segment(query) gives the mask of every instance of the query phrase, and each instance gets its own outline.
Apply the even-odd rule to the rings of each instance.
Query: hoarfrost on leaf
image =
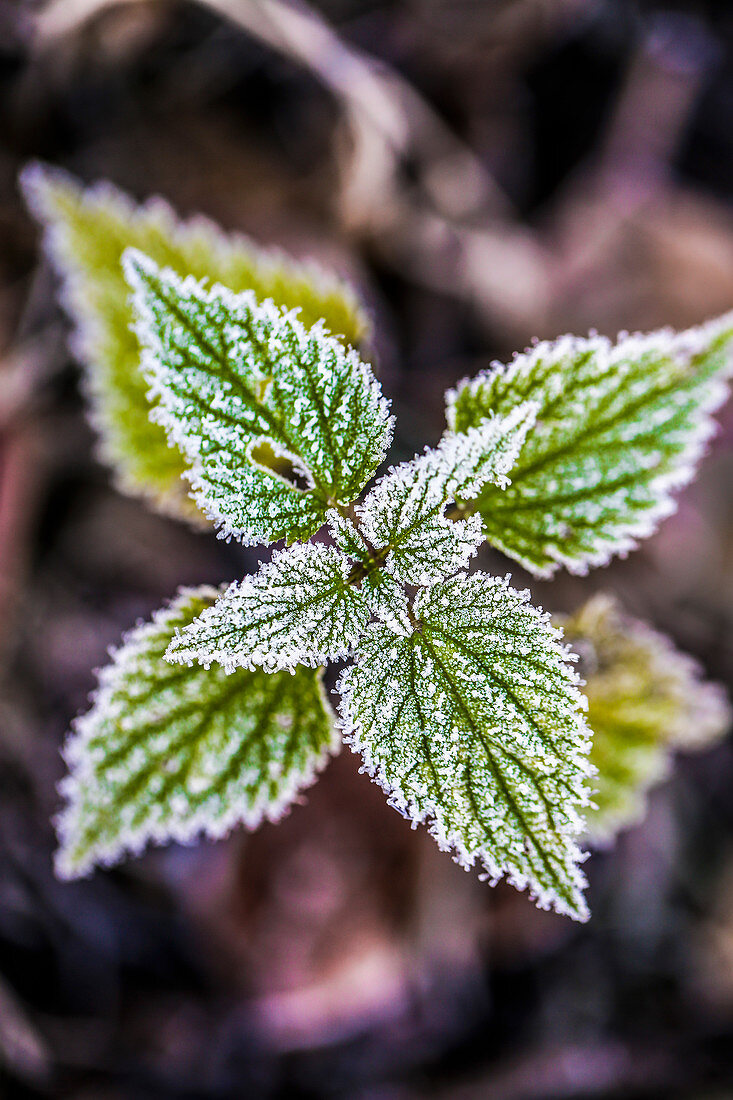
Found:
[[[294,669],[297,663],[313,666],[344,657],[355,644],[367,623],[369,612],[365,595],[347,582],[352,565],[337,548],[308,543],[295,545],[274,553],[271,562],[261,567],[258,573],[230,586],[217,601],[173,639],[166,655],[168,660],[179,662],[219,663],[227,670],[261,667],[270,672],[283,669]]]
[[[236,295],[221,286],[207,287],[190,277],[184,280],[140,253],[127,250],[123,264],[133,290],[138,336],[143,347],[142,369],[151,386],[150,396],[156,404],[153,414],[190,463],[195,500],[226,534],[250,543],[308,538],[323,524],[330,504],[353,502],[381,462],[391,439],[392,422],[385,399],[368,366],[318,324],[307,330],[293,314],[282,311],[269,300],[258,303],[251,291]],[[292,477],[283,476],[272,458],[290,465]]]
[[[148,384],[140,370],[140,346],[132,327],[133,315],[121,262],[126,247],[136,247],[183,276],[189,274],[223,284],[236,292],[251,289],[258,299],[272,298],[279,307],[298,308],[301,322],[308,327],[320,320],[347,345],[358,345],[367,331],[367,321],[351,287],[313,263],[298,263],[275,250],[262,248],[239,234],[227,234],[203,216],[181,222],[165,201],[156,197],[137,207],[129,196],[105,181],[86,188],[63,172],[35,164],[25,170],[21,180],[28,207],[44,228],[46,252],[62,280],[63,303],[74,324],[73,350],[83,366],[91,418],[98,433],[101,458],[114,470],[117,483],[123,491],[144,497],[160,511],[203,524],[206,520],[190,498],[184,458],[176,447],[169,446],[164,429],[149,419]]]
[[[357,511],[362,531],[372,545],[389,551],[385,560],[385,569],[401,581],[418,585],[429,584],[466,566],[484,538],[480,517],[452,520],[444,516],[446,506],[456,499],[468,500],[488,483],[500,491],[509,483],[508,474],[512,469],[535,419],[535,406],[528,402],[510,411],[507,416],[490,417],[464,434],[447,434],[438,446],[392,469],[378,481]]]
[[[393,575],[382,569],[376,569],[365,578],[362,586],[370,611],[383,623],[397,634],[408,635],[412,632],[411,614],[409,597],[402,583]]]
[[[559,619],[573,647],[580,653],[588,703],[588,720],[593,733],[592,763],[597,767],[593,800],[597,807],[587,814],[587,836],[592,843],[608,843],[621,829],[640,820],[645,810],[647,792],[667,775],[674,750],[699,750],[716,743],[729,727],[732,714],[724,691],[719,685],[704,681],[698,662],[677,650],[669,639],[643,623],[622,613],[613,598],[598,594],[570,617]]]
[[[648,536],[675,507],[672,491],[688,484],[715,426],[710,415],[725,401],[730,373],[733,313],[678,335],[667,329],[646,335],[621,336],[615,345],[603,337],[577,338],[569,336],[539,344],[506,366],[498,365],[447,393],[449,427],[456,432],[466,431],[491,414],[505,415],[526,399],[538,403],[537,422],[513,470],[511,484],[503,493],[489,482],[469,510],[480,512],[487,540],[539,576],[550,576],[561,564],[579,574],[635,547],[637,538]]]
[[[328,514],[328,524],[331,535],[335,543],[343,552],[356,561],[369,562],[372,554],[372,549],[352,517],[333,508]]]
[[[584,921],[587,916],[578,837],[584,826],[579,810],[589,802],[589,733],[582,714],[584,702],[567,652],[546,615],[529,605],[527,593],[514,591],[507,582],[479,572],[468,577],[462,573],[418,593],[413,610],[418,625],[410,636],[401,638],[379,623],[370,626],[340,684],[342,721],[346,740],[363,754],[367,769],[389,794],[391,803],[418,823],[426,821],[441,848],[451,850],[463,865],[481,864],[492,881],[504,874],[519,888],[527,886],[540,904]]]
[[[277,820],[292,803],[298,792],[310,784],[338,743],[317,672],[308,669],[276,674],[240,670],[228,677],[223,670],[172,666],[162,658],[173,636],[216,598],[215,589],[182,590],[171,606],[131,632],[101,674],[91,710],[78,720],[64,750],[70,773],[60,784],[67,803],[57,822],[60,844],[56,865],[62,877],[76,877],[90,871],[94,864],[112,864],[129,852],[138,854],[148,842],[188,841],[201,832],[219,838],[238,822],[253,828],[266,819]]]

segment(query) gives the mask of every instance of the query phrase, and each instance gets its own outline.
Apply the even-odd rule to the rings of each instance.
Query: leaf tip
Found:
[[[51,219],[55,210],[54,197],[63,192],[70,193],[75,190],[74,180],[61,169],[48,165],[41,161],[31,161],[22,168],[18,176],[18,184],[20,192],[30,212],[37,221],[45,222]]]
[[[142,286],[146,279],[158,273],[160,269],[153,259],[138,248],[128,247],[122,252],[121,262],[126,281],[135,291]]]
[[[89,876],[92,870],[92,860],[84,858],[75,853],[73,848],[66,846],[61,839],[60,845],[54,854],[53,861],[53,867],[56,878],[64,882],[76,881]]]

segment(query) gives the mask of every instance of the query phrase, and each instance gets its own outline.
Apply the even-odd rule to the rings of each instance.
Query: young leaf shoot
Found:
[[[733,313],[685,333],[660,332],[618,339],[562,337],[462,383],[447,395],[449,429],[438,445],[374,478],[392,442],[393,417],[370,367],[354,349],[365,324],[349,288],[198,221],[179,224],[160,202],[137,208],[107,185],[85,192],[66,178],[35,167],[24,178],[29,202],[48,227],[48,244],[62,277],[103,451],[123,487],[176,514],[188,513],[180,476],[189,478],[197,506],[224,534],[250,544],[283,542],[254,573],[219,589],[183,590],[170,606],[125,638],[67,744],[66,805],[59,819],[59,873],[72,877],[155,843],[278,818],[321,768],[338,740],[320,688],[323,663],[350,660],[339,678],[341,733],[399,811],[428,830],[461,864],[528,890],[541,907],[586,920],[583,838],[607,839],[640,814],[646,789],[663,774],[671,749],[715,741],[729,721],[726,700],[669,642],[598,598],[561,624],[581,655],[587,694],[559,626],[504,579],[468,568],[484,539],[543,577],[564,566],[578,574],[627,552],[675,507],[672,492],[687,484],[709,438],[730,377]]]

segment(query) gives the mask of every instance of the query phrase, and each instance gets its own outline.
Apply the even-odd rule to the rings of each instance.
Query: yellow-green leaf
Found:
[[[139,207],[124,193],[107,182],[86,188],[63,172],[33,164],[23,174],[22,183],[28,206],[45,229],[46,250],[61,279],[64,304],[74,324],[73,350],[83,364],[92,421],[99,435],[101,458],[113,469],[118,486],[125,492],[144,497],[162,512],[202,523],[206,520],[189,498],[189,484],[181,478],[187,465],[177,449],[169,445],[162,426],[149,422],[148,386],[139,369],[140,347],[134,331],[130,292],[123,275],[121,257],[126,248],[135,247],[180,274],[221,283],[236,292],[251,289],[257,299],[271,298],[278,306],[300,309],[300,318],[307,327],[323,319],[326,327],[348,345],[357,345],[368,331],[365,316],[350,286],[313,264],[297,263],[275,250],[264,250],[239,234],[227,234],[202,216],[180,222],[167,203],[155,197]]]
[[[589,600],[573,616],[559,620],[571,645],[580,654],[588,704],[588,722],[593,734],[591,760],[599,772],[594,780],[596,809],[589,810],[586,825],[588,838],[596,842],[608,841],[622,828],[638,821],[644,815],[647,792],[667,775],[674,750],[701,750],[718,740],[730,725],[730,710],[725,693],[719,685],[705,681],[700,667],[692,658],[678,651],[667,637],[652,630],[649,626],[622,613],[613,599],[602,594]]]

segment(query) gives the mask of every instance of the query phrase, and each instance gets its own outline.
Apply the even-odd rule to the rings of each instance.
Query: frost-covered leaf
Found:
[[[230,586],[213,606],[206,608],[196,620],[177,635],[168,649],[167,659],[179,662],[219,663],[227,669],[264,667],[268,672],[283,669],[292,669],[298,664],[315,666],[345,656],[357,641],[368,620],[367,600],[363,593],[347,582],[352,564],[334,547],[309,543],[296,545],[274,553],[271,562],[261,567],[258,573]]]
[[[482,864],[493,881],[504,874],[520,889],[527,885],[539,903],[582,920],[587,916],[577,837],[584,827],[578,808],[587,804],[589,735],[582,715],[583,700],[567,655],[547,617],[528,603],[528,594],[514,591],[507,582],[478,572],[469,577],[461,573],[419,593],[412,611],[419,625],[409,637],[399,637],[382,624],[371,625],[340,683],[345,740],[363,753],[366,768],[390,795],[390,802],[417,823],[427,821],[441,848],[452,850],[463,865]]]
[[[182,590],[170,607],[130,633],[101,674],[91,710],[78,721],[64,751],[71,771],[61,788],[67,803],[57,823],[61,845],[57,858],[57,871],[66,878],[86,874],[94,864],[113,864],[128,852],[139,853],[147,842],[188,841],[201,831],[218,838],[239,822],[253,828],[265,819],[276,820],[292,803],[298,792],[310,784],[337,743],[330,712],[323,695],[318,672],[306,669],[276,675],[240,670],[229,676],[221,669],[171,666],[163,658],[172,637],[217,597],[215,589]]]
[[[500,492],[509,482],[507,475],[512,468],[534,421],[535,405],[526,402],[503,417],[493,417],[459,435],[447,434],[436,448],[427,450],[421,455],[392,469],[378,481],[363,503],[356,508],[361,529],[372,546],[381,550],[390,548],[385,560],[386,570],[404,582],[421,585],[428,584],[465,567],[484,538],[479,516],[456,520],[445,518],[445,507],[458,497],[467,501],[489,482]]]
[[[187,466],[178,450],[169,446],[163,428],[149,420],[148,385],[139,369],[140,345],[131,327],[133,316],[120,259],[126,247],[136,247],[179,273],[218,282],[237,292],[250,288],[258,299],[270,298],[288,309],[300,307],[300,320],[308,327],[323,318],[327,327],[347,344],[358,344],[366,333],[366,321],[354,293],[346,284],[312,264],[297,263],[274,250],[263,250],[241,235],[223,233],[215,224],[201,217],[181,222],[162,199],[153,199],[140,206],[107,182],[87,188],[60,171],[32,164],[23,174],[22,185],[29,207],[44,228],[48,255],[62,278],[64,304],[75,325],[74,350],[84,367],[92,418],[99,435],[102,459],[114,469],[121,490],[144,497],[166,513],[204,522],[204,518],[189,497],[189,484],[181,478]]]
[[[608,841],[621,829],[643,817],[648,790],[667,776],[673,751],[706,748],[722,736],[730,725],[731,714],[724,690],[716,684],[704,681],[702,670],[692,658],[677,651],[669,639],[621,612],[613,599],[602,595],[593,598],[571,617],[563,621],[566,636],[581,657],[588,707],[588,722],[594,736],[591,760],[599,771],[594,780],[596,808],[587,814],[587,836],[595,842]]]
[[[616,346],[601,336],[583,339],[566,336],[552,343],[541,343],[506,366],[497,365],[448,393],[448,424],[453,431],[466,431],[492,413],[504,415],[526,399],[538,403],[537,421],[512,472],[510,487],[503,493],[489,483],[469,510],[479,509],[487,540],[540,576],[549,575],[561,565],[580,573],[634,547],[638,538],[649,535],[675,506],[671,491],[687,484],[715,426],[710,415],[725,400],[731,365],[732,313],[714,322],[676,335],[666,330],[643,336],[620,337]]]
[[[191,277],[184,280],[137,252],[126,252],[123,262],[134,296],[145,373],[156,405],[153,413],[191,464],[194,495],[200,507],[221,526],[223,533],[251,543],[307,538],[323,524],[330,505],[353,501],[380,464],[391,439],[392,421],[379,387],[367,365],[317,324],[309,329],[269,301],[258,303],[250,291],[237,295],[220,286],[208,288]],[[272,455],[291,466],[290,478],[273,469]]]

